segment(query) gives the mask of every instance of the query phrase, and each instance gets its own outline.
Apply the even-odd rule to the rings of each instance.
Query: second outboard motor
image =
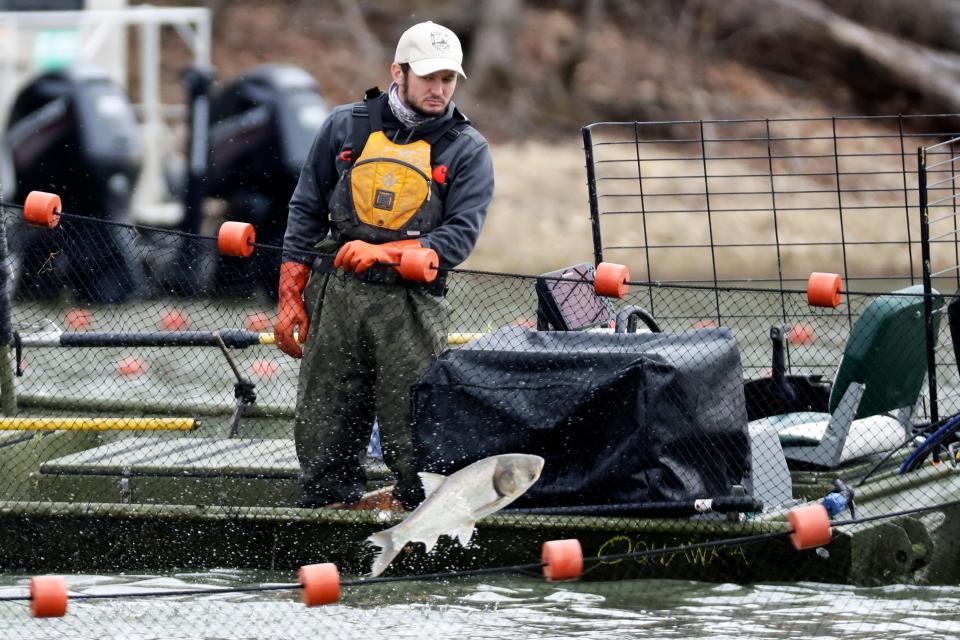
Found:
[[[133,188],[141,170],[142,152],[134,111],[123,90],[102,71],[90,66],[47,72],[26,86],[15,99],[7,127],[6,140],[16,174],[15,202],[22,202],[31,190],[52,191],[62,196],[65,210],[113,222],[128,222]],[[129,229],[114,225],[64,221],[61,229],[51,231],[23,226],[12,233],[11,247],[20,263],[15,290],[20,297],[46,299],[56,297],[66,283],[81,301],[89,303],[119,303],[140,292],[144,284],[143,270],[135,254],[135,234]]]
[[[328,114],[328,107],[318,92],[314,79],[301,68],[289,65],[269,64],[256,67],[240,76],[217,93],[211,103],[211,120],[209,161],[206,185],[206,196],[224,198],[227,202],[226,219],[254,224],[258,243],[281,245],[285,230],[288,204],[313,141]],[[218,261],[216,290],[229,295],[250,295],[259,280],[272,298],[276,298],[280,259],[280,252],[260,250],[254,253],[253,261],[234,258],[222,258]]]

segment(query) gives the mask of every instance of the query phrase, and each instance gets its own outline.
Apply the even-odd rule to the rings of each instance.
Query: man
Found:
[[[278,315],[275,330],[277,344],[286,354],[301,360],[294,436],[301,468],[299,506],[347,506],[363,497],[366,478],[360,461],[375,417],[379,423],[384,460],[396,476],[390,507],[411,509],[424,498],[414,467],[409,410],[409,388],[446,345],[447,313],[443,272],[430,284],[405,282],[394,268],[405,250],[424,246],[437,252],[441,269],[458,266],[473,250],[493,194],[493,168],[487,142],[455,107],[452,98],[459,77],[463,77],[461,44],[454,32],[430,21],[412,26],[400,38],[390,70],[393,81],[387,94],[369,90],[364,101],[336,108],[318,134],[291,200],[280,275]]]

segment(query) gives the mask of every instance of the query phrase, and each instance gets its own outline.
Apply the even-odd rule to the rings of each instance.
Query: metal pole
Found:
[[[936,378],[935,337],[932,302],[931,261],[927,185],[926,158],[925,148],[919,147],[918,152],[918,170],[921,242],[922,260],[922,273],[924,296],[924,311],[928,388],[930,407],[930,420],[935,423],[938,419],[938,410]]]
[[[591,217],[595,262],[598,266],[603,260],[599,212],[598,193],[596,182],[595,168],[593,152],[592,133],[588,127],[583,127],[582,132],[586,164],[590,212]]]
[[[704,194],[706,209],[713,278],[714,294],[716,306],[716,316],[718,324],[722,324],[721,306],[719,294],[719,286],[716,256],[716,247],[712,224],[712,214],[710,196],[708,163],[707,158],[705,135],[703,120],[699,120],[699,130],[704,186]]]
[[[189,109],[188,167],[186,188],[184,198],[184,218],[180,228],[187,233],[195,234],[200,232],[203,220],[203,207],[207,169],[209,110],[209,93],[213,78],[213,70],[195,64],[183,74],[182,79],[186,90]],[[192,296],[199,295],[203,285],[201,276],[203,247],[183,237],[179,247],[177,266],[180,280],[175,284],[176,294]]]
[[[6,213],[2,199],[2,185],[0,185],[0,408],[4,415],[11,416],[17,414],[17,402],[11,350],[14,340],[11,319],[10,292],[10,270],[8,260],[6,229]]]

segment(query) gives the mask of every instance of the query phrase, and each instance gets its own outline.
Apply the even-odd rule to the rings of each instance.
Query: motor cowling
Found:
[[[43,73],[24,87],[14,100],[5,134],[6,148],[16,175],[12,199],[19,203],[33,190],[59,193],[68,212],[118,222],[129,222],[133,190],[142,168],[143,151],[134,110],[122,88],[100,69],[89,65]],[[121,227],[88,225],[78,226],[66,242],[63,236],[29,228],[17,229],[11,238],[11,247],[20,264],[17,279],[17,293],[32,298],[53,298],[66,286],[85,302],[118,302],[128,299],[143,286],[144,276],[136,255],[136,239],[130,230]]]
[[[207,196],[226,200],[226,219],[253,224],[259,242],[280,246],[286,229],[287,207],[313,142],[329,111],[312,77],[301,68],[289,65],[268,64],[253,68],[226,85],[212,96],[207,177],[204,187]],[[280,258],[278,252],[260,252],[253,260],[240,262],[232,258],[220,258],[217,265],[216,291],[234,296],[250,295],[260,282],[270,297],[276,297]]]
[[[93,215],[98,208],[86,204],[99,204],[110,180],[119,174],[132,190],[142,168],[143,154],[136,118],[132,107],[122,88],[96,67],[83,66],[44,73],[23,88],[14,101],[6,129],[6,139],[17,177],[16,199],[22,200],[29,191],[37,189],[56,190],[78,210],[82,207]]]
[[[301,68],[291,65],[269,64],[255,67],[223,87],[213,98],[211,104],[210,156],[207,190],[208,195],[228,198],[235,190],[254,188],[262,193],[268,190],[283,190],[287,196],[291,195],[302,166],[307,158],[311,144],[330,110],[318,92],[314,79]]]

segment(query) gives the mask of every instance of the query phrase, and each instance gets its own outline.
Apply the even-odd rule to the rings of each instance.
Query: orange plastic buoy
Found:
[[[64,318],[64,324],[68,329],[75,330],[85,330],[91,326],[93,317],[90,310],[81,308],[76,308],[68,311]]]
[[[431,282],[437,277],[439,261],[437,253],[433,249],[421,247],[407,249],[402,253],[398,270],[401,276],[406,280],[427,283]]]
[[[134,357],[126,357],[117,362],[117,370],[120,375],[125,376],[139,376],[146,372],[147,364],[142,358]]]
[[[252,363],[250,369],[253,374],[261,378],[269,378],[274,376],[278,370],[278,366],[276,362],[272,360],[261,359]]]
[[[623,298],[628,291],[628,284],[630,277],[629,270],[625,265],[613,263],[602,262],[596,267],[594,279],[594,288],[597,295],[607,297]]]
[[[301,593],[304,604],[309,607],[334,603],[340,599],[340,582],[339,573],[335,564],[331,563],[322,563],[320,564],[304,565],[299,570],[299,579],[301,586]]]
[[[576,539],[544,541],[541,558],[545,565],[543,571],[547,580],[554,581],[578,578],[582,574],[584,562],[581,543]]]
[[[806,345],[812,343],[815,338],[815,333],[813,328],[810,324],[802,323],[801,324],[793,325],[789,330],[787,334],[787,340],[793,345]]]
[[[56,194],[39,191],[31,191],[27,196],[24,202],[23,213],[24,220],[30,224],[52,228],[58,225],[62,208],[61,198]]]
[[[692,328],[697,330],[702,329],[717,328],[718,326],[716,322],[712,320],[704,319],[695,321],[692,325]]]
[[[839,274],[831,273],[812,272],[808,280],[807,291],[808,305],[813,306],[836,308],[841,302],[842,279]]]
[[[247,315],[244,321],[244,326],[248,331],[261,332],[268,330],[273,324],[271,316],[263,312],[254,312]]]
[[[820,547],[830,543],[832,536],[829,515],[825,507],[820,504],[812,504],[791,509],[788,513],[788,524],[791,531],[790,538],[793,545],[798,550]]]
[[[66,580],[59,576],[37,576],[30,579],[31,615],[35,617],[62,617],[66,613],[68,602],[68,593]]]
[[[189,325],[189,320],[187,314],[180,310],[170,310],[161,315],[160,324],[162,328],[168,331],[181,331],[186,329]]]
[[[237,257],[248,257],[253,253],[255,246],[255,230],[252,224],[235,221],[227,221],[222,224],[218,233],[218,249],[222,255]]]

